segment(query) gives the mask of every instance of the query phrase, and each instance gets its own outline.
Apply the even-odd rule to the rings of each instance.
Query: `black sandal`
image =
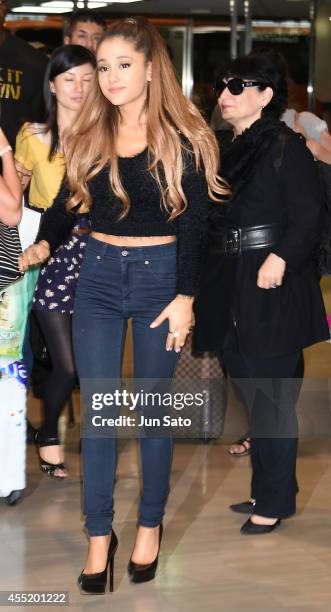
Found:
[[[237,445],[238,446],[243,446],[245,450],[241,452],[235,452],[231,451],[231,447],[228,451],[229,453],[232,457],[240,457],[249,455],[251,452],[251,438],[246,436],[242,438],[233,443],[231,446]],[[250,446],[246,446],[247,443]]]
[[[39,458],[40,470],[50,477],[60,479],[65,479],[67,476],[59,476],[55,474],[56,470],[60,470],[65,471],[67,470],[65,463],[63,462],[56,464],[51,463],[41,458],[40,454],[38,453]],[[60,442],[58,437],[49,437],[45,436],[37,429],[35,436],[35,441],[39,448],[39,449],[46,446],[59,446]]]

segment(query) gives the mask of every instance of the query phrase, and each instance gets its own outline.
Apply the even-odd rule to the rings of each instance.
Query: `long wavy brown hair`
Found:
[[[102,43],[115,37],[120,37],[133,43],[135,51],[143,53],[147,62],[152,62],[152,79],[149,85],[145,106],[147,121],[147,140],[149,156],[149,169],[159,186],[162,204],[172,220],[185,210],[188,204],[182,186],[182,179],[187,160],[194,154],[196,171],[203,167],[208,185],[209,197],[215,201],[221,201],[223,196],[228,192],[228,188],[218,174],[220,165],[219,150],[215,136],[196,107],[183,94],[178,83],[166,46],[157,30],[142,18],[128,18],[114,22],[99,43],[99,48]],[[90,210],[91,200],[88,183],[105,165],[110,164],[109,181],[113,191],[123,204],[120,220],[127,215],[130,207],[130,200],[121,182],[116,149],[116,142],[121,112],[105,98],[100,89],[96,75],[96,85],[91,88],[81,113],[64,137],[64,151],[67,163],[67,173],[70,196],[68,202],[68,209],[80,205],[80,210]]]

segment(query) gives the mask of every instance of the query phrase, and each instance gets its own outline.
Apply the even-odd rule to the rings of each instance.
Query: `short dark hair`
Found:
[[[71,14],[67,21],[67,32],[68,36],[71,36],[73,31],[76,26],[78,22],[90,23],[94,23],[102,28],[106,30],[107,25],[105,20],[95,11],[86,9],[82,9],[74,12]]]
[[[244,79],[260,81],[262,85],[258,86],[262,92],[268,85],[272,88],[274,93],[273,97],[269,104],[263,110],[263,115],[271,115],[278,118],[281,116],[288,106],[288,72],[286,63],[283,57],[277,52],[273,50],[263,50],[259,51],[254,51],[249,54],[230,61],[224,65],[218,73],[218,79],[233,77],[239,77]]]
[[[64,45],[54,50],[47,67],[44,78],[44,97],[47,115],[46,118],[46,125],[51,134],[51,145],[48,159],[51,161],[57,152],[59,145],[59,136],[57,120],[57,102],[56,98],[50,91],[49,86],[49,82],[54,80],[55,77],[75,67],[85,64],[90,64],[95,70],[96,66],[96,60],[94,54],[86,48],[80,45]]]

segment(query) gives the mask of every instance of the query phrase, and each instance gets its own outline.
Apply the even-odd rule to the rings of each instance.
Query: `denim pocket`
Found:
[[[156,280],[161,281],[172,280],[176,279],[177,268],[176,263],[176,258],[174,255],[173,257],[155,258],[150,258],[141,263],[144,268],[145,274],[150,275]]]

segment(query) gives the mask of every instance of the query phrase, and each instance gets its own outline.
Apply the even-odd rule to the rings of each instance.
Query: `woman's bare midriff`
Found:
[[[140,237],[122,236],[118,236],[110,235],[98,232],[91,232],[91,237],[95,239],[100,241],[105,242],[114,246],[120,246],[135,247],[139,246],[143,247],[148,246],[153,246],[167,244],[176,241],[176,236],[160,236]]]

